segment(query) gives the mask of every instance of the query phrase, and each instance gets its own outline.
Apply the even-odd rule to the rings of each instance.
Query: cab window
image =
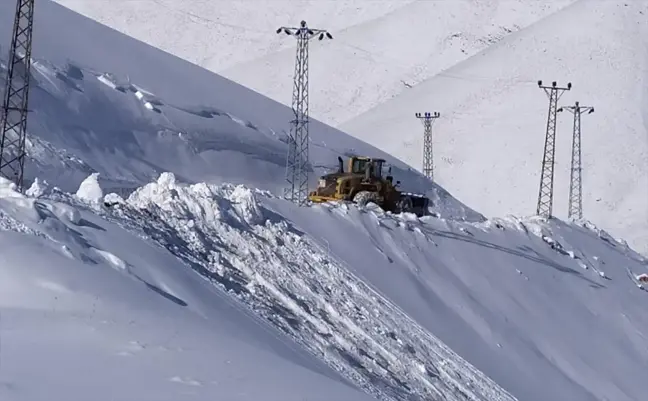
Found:
[[[353,163],[352,168],[352,172],[357,174],[361,174],[364,173],[367,162],[367,160],[360,160],[356,159]]]

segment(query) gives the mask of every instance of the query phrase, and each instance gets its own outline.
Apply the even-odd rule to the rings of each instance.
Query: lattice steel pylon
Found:
[[[12,39],[10,48],[5,88],[0,125],[2,135],[0,141],[0,175],[14,182],[18,191],[23,191],[23,183],[25,152],[26,129],[28,109],[28,103],[30,80],[31,54],[34,8],[34,0],[17,0]]]
[[[431,112],[426,112],[424,113],[415,113],[416,118],[420,119],[423,123],[424,127],[424,135],[423,158],[423,169],[424,175],[433,181],[434,179],[433,147],[432,134],[432,125],[434,120],[440,117],[440,112],[429,113]]]
[[[281,27],[277,29],[278,35],[282,32],[297,38],[297,44],[292,101],[292,109],[295,117],[291,122],[291,128],[288,137],[288,149],[286,167],[286,180],[288,184],[284,191],[284,197],[300,206],[306,204],[308,192],[309,144],[309,84],[308,80],[309,74],[309,41],[315,37],[332,39],[332,35],[326,30],[309,28],[305,21],[301,21],[300,27]]]
[[[542,164],[541,178],[536,213],[540,216],[547,218],[552,218],[554,180],[555,152],[556,121],[557,105],[558,101],[564,92],[570,90],[572,86],[569,82],[566,87],[558,87],[556,81],[552,82],[552,86],[543,86],[542,81],[538,80],[538,86],[543,89],[549,98],[549,106],[544,147],[544,152]]]
[[[565,106],[558,109],[558,112],[566,110],[574,114],[572,146],[571,167],[568,212],[568,218],[571,220],[579,220],[583,218],[582,189],[582,178],[581,125],[581,116],[583,112],[590,114],[594,112],[594,107],[588,106],[581,106],[577,100],[574,106]]]

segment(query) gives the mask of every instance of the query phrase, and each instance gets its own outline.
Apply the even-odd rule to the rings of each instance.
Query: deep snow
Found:
[[[44,401],[53,397],[69,400],[142,400],[213,399],[214,392],[232,400],[276,399],[287,400],[319,399],[370,400],[316,359],[307,355],[209,283],[198,276],[166,250],[146,239],[98,216],[87,207],[69,206],[83,201],[70,194],[68,204],[21,196],[7,188],[3,180],[0,190],[0,335],[1,341],[0,400]],[[46,194],[58,191],[51,189],[41,192]]]
[[[284,185],[286,143],[286,133],[292,113],[290,109],[228,80],[118,33],[51,2],[43,2],[36,14],[34,47],[33,84],[30,94],[30,103],[34,110],[29,123],[30,137],[27,144],[31,158],[25,173],[28,181],[36,177],[54,182],[65,191],[75,190],[91,171],[100,173],[99,179],[105,189],[127,192],[167,170],[190,182],[235,182],[278,192]],[[392,166],[395,179],[402,181],[404,190],[426,193],[444,213],[477,221],[481,217],[402,162],[379,150],[315,120],[311,120],[311,183],[316,182],[318,175],[337,167],[337,156],[360,154],[386,158]],[[4,2],[0,7],[0,37],[8,37],[13,5]],[[127,53],[138,57],[124,57]]]
[[[194,331],[211,330],[210,321],[222,327],[221,302],[235,307],[236,337],[240,340],[252,335],[253,345],[284,349],[257,331],[268,324],[291,339],[377,399],[426,399],[465,400],[515,400],[491,378],[519,399],[534,400],[563,397],[575,400],[639,400],[643,391],[642,378],[648,352],[645,340],[648,322],[642,309],[648,295],[632,278],[648,271],[646,260],[589,223],[585,227],[511,218],[472,223],[409,215],[393,216],[371,207],[363,209],[345,205],[327,205],[299,208],[266,192],[238,186],[178,183],[171,173],[163,173],[157,181],[139,188],[125,200],[112,192],[99,202],[50,187],[38,184],[39,199],[27,199],[5,188],[1,192],[2,230],[19,232],[23,238],[9,240],[8,263],[3,263],[0,308],[11,312],[3,320],[3,332],[26,330],[19,309],[37,309],[43,313],[29,322],[35,326],[55,320],[64,334],[86,324],[102,334],[103,341],[123,343],[116,356],[134,356],[137,367],[147,369],[148,384],[163,380],[200,387],[197,392],[206,396],[215,377],[176,362],[172,371],[148,368],[136,352],[156,347],[151,359],[169,350],[160,331],[170,334],[173,316],[156,304],[178,307],[174,336],[190,335],[192,347],[203,347]],[[26,381],[40,382],[41,370],[28,370],[4,356],[6,394],[17,399],[32,399],[39,393],[22,392]],[[78,365],[110,359],[99,339],[92,338]],[[12,355],[29,353],[17,338],[3,336],[3,346]],[[256,359],[247,379],[265,378],[268,365]],[[119,377],[128,397],[147,389]],[[175,350],[193,366],[205,355],[185,355],[182,344]],[[71,376],[61,376],[51,387],[65,393]],[[117,331],[96,328],[108,318],[95,316],[102,308]],[[141,292],[152,294],[145,314],[139,313]],[[70,340],[63,334],[51,344],[33,338],[44,349]],[[334,374],[310,362],[306,367],[335,380]],[[154,335],[128,328],[143,321],[143,327],[156,327]],[[250,326],[247,309],[265,322]],[[183,323],[201,316],[206,326]],[[105,385],[97,378],[89,385],[94,389]],[[226,390],[238,395],[234,382]],[[471,366],[449,348],[476,364]],[[292,361],[299,356],[278,354]],[[222,342],[212,333],[210,342]],[[123,287],[122,280],[138,286]],[[228,345],[234,356],[240,352]]]
[[[562,85],[572,82],[572,90],[561,96],[560,105],[572,105],[578,100],[582,106],[595,106],[595,113],[582,116],[583,188],[584,216],[618,236],[622,237],[645,254],[648,250],[648,133],[645,120],[648,69],[646,48],[648,1],[587,1],[581,0],[535,24],[504,39],[476,55],[340,126],[345,131],[420,168],[422,161],[422,126],[413,115],[414,111],[439,111],[442,116],[434,124],[435,178],[439,184],[488,217],[507,214],[530,215],[536,210],[548,106],[547,96],[537,85],[537,79],[546,84],[556,81]],[[573,115],[566,112],[558,114],[554,214],[560,218],[567,218]]]
[[[0,191],[1,234],[0,294],[1,334],[0,397],[34,400],[52,395],[127,399],[146,396],[175,399],[209,398],[216,391],[233,399],[367,399],[366,393],[382,399],[411,399],[440,392],[448,400],[638,400],[643,396],[642,375],[648,360],[646,294],[634,277],[647,273],[646,260],[596,227],[514,218],[485,220],[436,186],[435,207],[441,218],[400,216],[344,205],[323,205],[299,209],[271,195],[283,183],[282,132],[290,112],[285,107],[219,77],[111,31],[54,4],[43,1],[37,21],[32,114],[29,127],[29,199],[2,187]],[[348,151],[369,152],[375,149],[318,122],[313,123],[314,162],[334,167],[336,155]],[[432,188],[423,178],[386,154],[404,182],[416,191]],[[11,15],[8,5],[0,3],[0,18]],[[123,56],[133,50],[138,59]]]
[[[314,42],[311,47],[311,115],[329,124],[338,125],[380,104],[475,54],[512,33],[520,30],[563,8],[575,0],[554,0],[547,2],[520,0],[465,0],[443,1],[381,0],[362,1],[356,0],[319,1],[311,0],[245,0],[213,1],[145,0],[125,2],[121,0],[90,1],[82,0],[55,0],[62,5],[147,43],[235,81],[289,106],[294,64],[295,39],[274,33],[279,26],[297,26],[303,18],[310,26],[329,30],[334,35],[334,41]]]
[[[295,40],[273,32],[278,25],[297,24],[303,17],[314,27],[328,28],[335,40],[312,44],[311,57],[311,114],[401,159],[417,169],[422,169],[422,128],[414,112],[439,111],[442,116],[434,126],[436,178],[440,185],[487,216],[530,215],[535,211],[546,119],[547,98],[537,85],[536,80],[572,82],[575,88],[563,97],[562,105],[573,105],[574,101],[595,106],[597,112],[583,118],[584,205],[586,217],[626,240],[645,254],[648,250],[648,193],[647,134],[644,117],[646,63],[645,44],[648,1],[610,1],[564,0],[545,2],[518,0],[398,1],[232,1],[215,3],[210,1],[144,0],[135,2],[106,1],[56,0],[67,7],[249,87],[284,104],[290,103]],[[559,116],[555,216],[567,218],[567,208],[572,120],[570,112]]]

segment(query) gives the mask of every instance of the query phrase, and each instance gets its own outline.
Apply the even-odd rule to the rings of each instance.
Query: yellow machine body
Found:
[[[320,177],[316,190],[309,193],[309,200],[316,203],[331,201],[354,201],[357,195],[362,192],[370,193],[370,201],[377,204],[385,210],[394,211],[402,195],[394,184],[391,176],[383,177],[383,169],[384,159],[355,156],[348,159],[346,172],[344,171],[342,158],[338,158],[340,166],[337,172],[328,174]]]

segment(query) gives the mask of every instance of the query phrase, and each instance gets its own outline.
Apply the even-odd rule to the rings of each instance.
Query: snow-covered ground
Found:
[[[335,205],[299,208],[266,192],[233,185],[182,184],[166,172],[158,180],[136,190],[125,200],[112,192],[104,197],[94,174],[84,181],[74,196],[36,181],[23,197],[3,185],[0,198],[3,245],[0,283],[3,351],[3,399],[41,399],[52,391],[81,398],[117,382],[119,399],[162,393],[169,399],[184,399],[191,394],[206,397],[215,387],[236,399],[251,400],[269,391],[277,399],[329,399],[362,399],[339,383],[343,380],[289,346],[290,339],[376,399],[515,400],[492,379],[520,399],[639,400],[644,391],[642,379],[648,351],[645,335],[648,325],[643,306],[648,295],[634,278],[647,271],[645,259],[589,224],[585,227],[510,218],[478,223],[385,214],[378,210]],[[285,393],[257,385],[257,380],[282,388],[268,369],[297,379],[305,386]],[[80,369],[95,368],[103,377],[116,372],[110,384],[93,375],[78,393],[72,378],[81,374]],[[46,376],[62,359],[73,361],[62,376]],[[269,353],[268,360],[249,354],[247,342]],[[134,370],[145,370],[144,379],[131,380]],[[255,393],[244,392],[245,382],[254,382]],[[477,366],[470,365],[449,348],[453,348]],[[297,364],[307,372],[291,373]],[[38,334],[48,326],[47,340]]]
[[[511,217],[479,223],[462,223],[425,217],[420,221],[338,207],[317,207],[317,217],[310,211],[293,212],[278,206],[300,228],[315,226],[313,235],[360,277],[391,300],[413,319],[519,399],[540,401],[550,399],[581,400],[642,400],[645,393],[643,377],[648,359],[648,319],[644,311],[648,294],[635,279],[647,269],[646,260],[589,223],[583,227],[556,222],[547,224],[533,218],[519,219]]]
[[[584,213],[586,217],[628,241],[643,252],[648,252],[648,134],[645,122],[648,68],[646,48],[648,1],[580,1],[530,27],[508,37],[477,55],[420,84],[411,90],[341,125],[342,129],[418,167],[422,159],[422,124],[413,117],[413,111],[437,110],[443,115],[434,125],[436,174],[437,182],[471,206],[489,216],[509,213],[525,215],[535,213],[543,152],[548,102],[547,96],[537,85],[537,79],[549,84],[554,80],[565,86],[570,80],[574,87],[561,98],[560,105],[572,105],[579,100],[582,106],[595,106],[594,114],[582,116],[582,130]],[[558,115],[557,152],[554,212],[559,218],[567,218],[573,115],[566,112]]]
[[[294,66],[295,40],[275,33],[278,26],[296,26],[305,19],[311,27],[330,30],[334,37],[333,42],[314,42],[311,48],[311,115],[329,124],[338,124],[374,107],[475,54],[512,33],[524,28],[570,4],[575,0],[553,0],[549,2],[522,0],[467,0],[445,1],[385,0],[360,1],[356,0],[319,1],[315,0],[239,0],[228,1],[192,0],[89,1],[85,0],[55,0],[62,5],[129,35],[224,76],[285,104],[289,104]]]
[[[279,25],[298,24],[301,19],[332,32],[335,40],[313,43],[311,57],[311,114],[397,157],[416,168],[422,169],[422,126],[413,113],[438,110],[443,116],[434,124],[436,180],[463,201],[487,215],[531,214],[535,211],[546,119],[547,98],[536,84],[537,80],[574,83],[574,89],[562,98],[562,104],[594,105],[597,113],[583,117],[585,216],[648,253],[648,180],[647,133],[644,122],[647,23],[648,1],[620,1],[554,0],[547,2],[526,0],[382,1],[211,1],[145,0],[133,2],[112,1],[56,0],[63,5],[128,34],[220,74],[283,103],[290,102],[294,56],[294,39],[273,33]],[[555,214],[566,218],[572,122],[570,113],[559,116],[558,151]]]
[[[26,172],[28,180],[36,176],[51,181],[55,179],[59,187],[72,192],[90,172],[101,172],[102,185],[109,189],[130,190],[157,177],[161,172],[170,171],[188,182],[235,182],[277,192],[284,186],[286,137],[292,112],[289,108],[219,76],[139,42],[50,2],[44,2],[36,16],[33,74],[34,82],[29,101],[35,111],[30,120],[29,152],[32,157]],[[445,213],[476,219],[480,217],[404,163],[381,151],[320,122],[311,121],[311,184],[324,172],[337,168],[337,157],[354,153],[385,158],[391,165],[394,178],[401,181],[405,190],[427,193]],[[0,37],[8,37],[11,24],[12,4],[2,3]]]
[[[37,12],[27,166],[30,189],[24,198],[0,181],[0,400],[45,400],[53,394],[68,399],[211,399],[216,392],[231,400],[351,400],[507,400],[544,401],[548,399],[637,401],[646,393],[642,380],[648,358],[646,294],[637,278],[648,272],[648,261],[595,226],[512,218],[486,220],[395,158],[320,122],[312,123],[314,176],[335,165],[336,156],[355,152],[386,157],[407,188],[432,195],[440,218],[391,215],[347,205],[326,205],[298,208],[274,196],[283,182],[284,133],[291,111],[278,103],[216,75],[111,30],[51,2],[41,2]],[[13,5],[0,3],[0,38],[8,36]]]
[[[53,398],[71,400],[210,400],[216,392],[229,400],[283,399],[290,400],[317,399],[370,400],[318,360],[308,355],[201,277],[162,247],[88,210],[68,205],[82,200],[72,195],[68,204],[24,197],[10,190],[2,180],[0,196],[0,399],[8,401],[43,401]],[[51,192],[42,186],[34,195]],[[88,190],[82,190],[79,195],[88,195]]]

